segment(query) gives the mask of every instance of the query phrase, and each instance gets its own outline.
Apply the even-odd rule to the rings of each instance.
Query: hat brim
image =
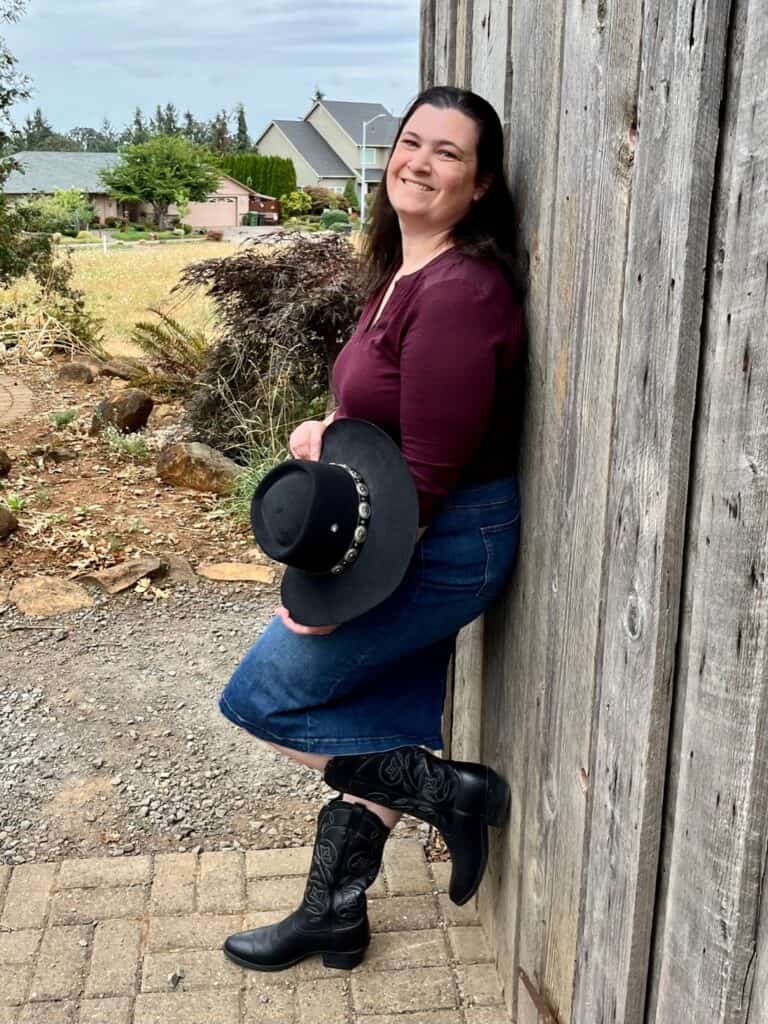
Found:
[[[292,567],[285,569],[281,589],[282,601],[295,621],[305,625],[338,625],[355,618],[379,604],[395,590],[404,577],[413,554],[418,527],[418,499],[413,479],[398,447],[387,433],[368,421],[344,418],[331,423],[324,432],[320,460],[327,463],[343,463],[357,470],[369,486],[371,511],[367,537],[356,560],[339,575],[313,575]]]

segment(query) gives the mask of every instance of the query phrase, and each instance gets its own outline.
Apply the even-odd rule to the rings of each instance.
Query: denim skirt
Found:
[[[459,488],[450,495],[416,546],[404,579],[390,597],[366,613],[321,636],[295,635],[275,616],[240,663],[220,697],[220,709],[226,717],[255,736],[295,750],[331,755],[375,752],[414,743],[434,749],[442,749],[441,722],[448,664],[458,630],[481,614],[500,593],[514,565],[520,530],[520,503],[516,478],[512,476]]]

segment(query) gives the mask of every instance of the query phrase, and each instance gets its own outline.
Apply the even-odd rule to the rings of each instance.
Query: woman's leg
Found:
[[[330,755],[321,755],[287,748],[274,743],[269,743],[274,749],[296,761],[310,768],[323,772],[327,763],[330,759]],[[401,818],[402,813],[365,799],[347,794],[343,794],[343,798],[346,802],[363,804],[383,822],[391,831]]]

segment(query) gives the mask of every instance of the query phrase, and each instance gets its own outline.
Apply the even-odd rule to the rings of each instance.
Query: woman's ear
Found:
[[[477,201],[482,198],[482,197],[490,186],[492,179],[492,175],[488,174],[477,181],[473,195],[473,201]]]

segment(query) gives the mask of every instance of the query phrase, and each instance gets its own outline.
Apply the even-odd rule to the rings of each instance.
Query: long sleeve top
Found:
[[[498,267],[450,248],[414,273],[400,277],[376,324],[372,323],[388,285],[369,298],[354,333],[338,356],[333,371],[333,387],[339,406],[336,416],[366,419],[386,430],[399,445],[419,492],[420,526],[428,525],[449,493],[462,483],[489,480],[514,472],[522,407],[523,353],[525,334],[523,313]]]

